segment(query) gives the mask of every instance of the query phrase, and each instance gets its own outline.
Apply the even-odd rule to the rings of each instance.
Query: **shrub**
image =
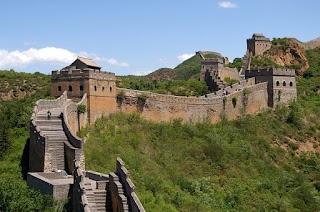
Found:
[[[147,99],[147,95],[143,93],[138,96],[138,101],[142,103],[142,104],[146,104],[145,103]]]
[[[125,98],[125,95],[123,91],[120,91],[117,95],[117,99],[122,102]]]
[[[234,107],[236,107],[237,99],[238,98],[234,97],[232,99],[232,103]]]
[[[86,111],[86,105],[82,104],[79,104],[77,107],[78,112],[79,114],[87,112]]]

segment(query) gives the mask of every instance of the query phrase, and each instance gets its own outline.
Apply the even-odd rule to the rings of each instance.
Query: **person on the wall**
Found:
[[[48,109],[47,114],[48,120],[52,119],[51,118],[51,111],[49,110]]]

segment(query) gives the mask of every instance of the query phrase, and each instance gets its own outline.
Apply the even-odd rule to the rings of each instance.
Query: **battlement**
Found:
[[[92,69],[88,68],[82,69],[74,69],[70,68],[72,69],[63,69],[59,71],[58,70],[52,71],[52,79],[71,78],[94,78],[111,80],[115,80],[115,73],[102,71],[97,69]]]
[[[204,64],[219,63],[223,64],[224,62],[222,58],[207,58],[209,59],[202,60],[202,62],[200,63]]]
[[[272,67],[274,68],[270,68],[255,70],[246,70],[245,74],[246,78],[248,78],[258,76],[272,76],[270,75],[277,76],[290,76],[295,77],[295,71],[294,69],[276,68]]]

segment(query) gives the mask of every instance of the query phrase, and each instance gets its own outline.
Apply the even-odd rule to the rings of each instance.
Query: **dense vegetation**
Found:
[[[1,93],[13,88],[23,86],[26,90],[30,89],[30,94],[21,99],[15,99],[8,101],[0,101],[0,186],[0,211],[53,211],[55,204],[51,197],[45,196],[35,191],[28,189],[26,183],[23,179],[25,176],[28,162],[27,153],[27,143],[29,136],[29,122],[35,101],[41,98],[47,97],[49,94],[49,85],[50,77],[39,73],[32,74],[22,73],[17,73],[11,70],[12,71],[0,71],[0,77]],[[8,82],[10,86],[2,86]],[[45,89],[38,90],[42,85]]]
[[[9,100],[17,97],[22,99],[25,95],[25,94],[29,95],[43,89],[48,89],[47,85],[48,86],[50,82],[50,77],[47,75],[42,74],[38,72],[34,73],[35,74],[23,73],[18,73],[11,69],[10,71],[4,70],[0,71],[0,93],[6,94],[12,92],[12,96],[9,96]]]
[[[117,86],[119,87],[137,90],[149,91],[162,94],[168,94],[180,96],[201,96],[209,93],[208,87],[205,82],[193,79],[185,80],[176,80],[164,81],[150,80],[140,77],[130,76],[132,77],[121,77],[122,81],[117,82]]]
[[[241,68],[243,63],[243,59],[241,58],[235,58],[232,63],[230,63],[229,62],[228,67],[232,68],[236,68],[240,71]]]
[[[81,136],[90,134],[85,149],[87,168],[106,173],[115,170],[115,158],[119,156],[125,161],[137,188],[138,194],[147,211],[296,211],[319,211],[320,199],[320,155],[319,151],[320,137],[320,101],[319,86],[320,78],[319,73],[320,49],[307,51],[307,55],[311,68],[305,72],[305,77],[298,79],[299,98],[296,102],[292,102],[289,107],[279,106],[273,111],[269,110],[256,116],[246,115],[235,121],[224,120],[218,124],[212,124],[208,122],[194,124],[190,123],[183,124],[180,120],[174,120],[169,123],[152,123],[141,118],[136,114],[126,115],[117,113],[109,118],[104,117],[100,119],[92,126],[82,131]]]

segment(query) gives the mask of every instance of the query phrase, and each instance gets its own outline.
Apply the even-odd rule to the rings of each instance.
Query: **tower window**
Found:
[[[112,92],[112,87],[110,87],[110,92]]]
[[[276,86],[279,86],[280,85],[279,81],[276,81]]]
[[[293,82],[290,82],[290,86],[292,87],[293,86]]]
[[[106,90],[105,89],[104,85],[102,88],[102,91]]]
[[[286,82],[284,80],[283,82],[283,86],[286,86]]]
[[[94,90],[97,91],[97,86],[94,86]]]
[[[60,91],[62,90],[61,86],[58,86],[57,90]]]
[[[83,87],[84,86],[80,85],[80,91],[83,91]]]
[[[69,86],[69,89],[67,90],[72,91],[72,86]]]

